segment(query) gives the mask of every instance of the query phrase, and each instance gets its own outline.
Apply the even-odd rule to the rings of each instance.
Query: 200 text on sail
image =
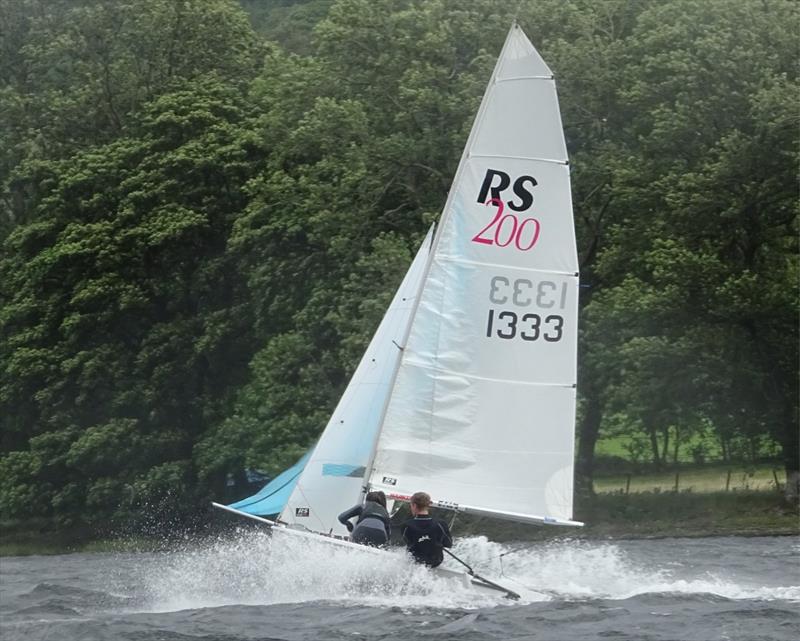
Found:
[[[532,206],[534,201],[533,194],[527,187],[535,187],[538,183],[534,177],[527,175],[517,177],[512,186],[510,177],[506,172],[488,168],[478,195],[477,202],[497,207],[497,212],[491,221],[472,238],[472,242],[489,245],[495,245],[502,248],[510,246],[513,240],[515,248],[521,251],[529,251],[535,246],[539,238],[541,227],[539,220],[531,217],[520,220],[515,213],[504,213],[506,204],[500,196],[510,185],[518,200],[507,200],[508,207],[515,212],[524,212]],[[486,200],[488,194],[490,200]]]

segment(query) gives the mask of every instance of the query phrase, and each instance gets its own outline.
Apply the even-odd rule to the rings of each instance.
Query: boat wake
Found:
[[[569,540],[556,543],[507,545],[489,542],[483,536],[460,540],[458,552],[462,557],[471,559],[476,570],[504,579],[510,587],[523,586],[532,592],[543,592],[560,599],[603,599],[622,600],[645,594],[707,594],[734,600],[752,599],[800,601],[800,585],[776,586],[751,585],[721,568],[713,572],[675,562],[645,563],[637,559],[617,544]]]
[[[379,555],[305,539],[271,536],[249,530],[202,547],[161,555],[140,568],[139,582],[145,589],[146,599],[140,606],[151,613],[235,605],[263,605],[323,601],[344,602],[378,607],[472,609],[515,604],[501,595],[475,591],[465,582],[441,576],[412,562],[401,548]],[[498,581],[521,594],[523,604],[554,599],[565,601],[599,599],[622,600],[645,594],[707,594],[734,600],[746,599],[800,601],[800,585],[771,587],[748,584],[740,579],[683,567],[655,566],[638,561],[616,544],[602,544],[573,541],[545,544],[499,544],[480,536],[458,539],[454,551],[478,572]],[[452,569],[462,569],[450,559],[444,565]]]

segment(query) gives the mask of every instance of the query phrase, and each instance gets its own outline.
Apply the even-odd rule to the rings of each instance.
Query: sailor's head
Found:
[[[386,496],[383,491],[371,491],[366,494],[365,501],[369,502],[369,501],[377,503],[386,509],[387,503]]]
[[[415,492],[410,499],[410,506],[412,514],[416,516],[418,514],[427,514],[431,503],[431,496],[425,492]]]

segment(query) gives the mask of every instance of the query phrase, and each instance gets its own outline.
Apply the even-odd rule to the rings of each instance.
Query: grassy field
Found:
[[[675,490],[677,472],[678,491],[688,491],[702,493],[725,491],[776,490],[775,476],[781,483],[785,482],[784,473],[776,464],[736,465],[715,464],[695,467],[688,467],[673,471],[632,474],[599,474],[595,476],[594,488],[596,493],[626,493],[626,487],[629,493],[652,492],[669,492]]]
[[[780,493],[748,490],[739,491],[698,493],[685,492],[653,493],[645,492],[626,495],[602,494],[576,504],[576,517],[587,523],[580,536],[593,539],[604,538],[634,538],[702,536],[800,535],[800,516],[797,505],[787,505]]]
[[[638,441],[642,456],[650,457],[649,445],[644,443],[642,436],[637,438],[626,436],[608,436],[598,440],[595,449],[595,455],[599,457],[608,456],[631,460],[631,450],[637,449],[633,444]],[[681,442],[678,452],[678,460],[685,463],[693,461],[692,449],[700,444],[708,456],[709,460],[713,460],[721,455],[719,445],[715,440],[703,435],[693,435]],[[671,460],[674,453],[671,446],[669,456]]]
[[[651,453],[649,443],[642,435],[637,436],[607,436],[599,439],[595,448],[595,456],[599,459],[607,457],[632,461],[638,457],[640,464],[651,460]],[[707,433],[695,433],[681,440],[678,450],[678,462],[683,464],[697,462],[697,453],[702,453],[703,458],[708,464],[723,459],[719,441]],[[779,455],[780,449],[777,443],[768,439],[760,442],[754,455],[761,457],[771,457]],[[753,454],[745,443],[736,440],[732,445],[736,457],[749,456]],[[672,463],[674,455],[674,439],[667,455],[667,459]],[[660,437],[659,444],[663,446],[663,441]]]

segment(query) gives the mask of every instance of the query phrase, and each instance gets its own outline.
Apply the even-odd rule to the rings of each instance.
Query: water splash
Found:
[[[569,599],[626,599],[647,593],[710,594],[730,599],[786,600],[800,601],[800,585],[786,586],[771,586],[748,585],[740,579],[731,576],[721,567],[718,572],[699,571],[673,563],[658,567],[633,560],[630,554],[617,544],[568,540],[555,543],[519,546],[505,546],[487,541],[483,536],[460,540],[457,553],[472,560],[477,570],[506,579],[511,587],[515,585]],[[787,571],[787,578],[798,579]]]
[[[404,551],[398,549],[378,555],[290,536],[273,536],[248,530],[204,546],[162,555],[141,569],[140,583],[146,586],[146,610],[160,612],[230,605],[261,605],[318,601],[333,601],[381,607],[461,609],[483,608],[512,603],[499,594],[477,592],[464,581],[443,577],[412,563]],[[556,543],[507,545],[491,542],[484,537],[458,538],[454,552],[479,572],[521,593],[524,602],[549,600],[624,599],[648,593],[709,594],[731,599],[800,600],[800,586],[752,586],[733,577],[664,564],[660,567],[638,561],[619,545],[570,541]],[[444,565],[457,570],[461,568],[449,560]]]
[[[160,563],[142,569],[141,581],[146,587],[148,610],[157,612],[229,605],[260,605],[314,601],[346,601],[378,606],[462,608],[490,607],[504,601],[503,595],[477,594],[466,582],[437,576],[424,567],[415,564],[399,549],[380,554],[330,545],[324,542],[285,536],[281,537],[247,531],[203,547],[164,555]]]

